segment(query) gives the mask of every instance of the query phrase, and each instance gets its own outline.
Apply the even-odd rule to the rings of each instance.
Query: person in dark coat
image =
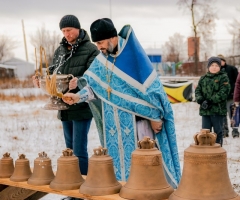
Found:
[[[222,135],[223,129],[222,125],[223,119],[227,114],[226,103],[228,94],[230,90],[230,86],[228,77],[226,73],[220,70],[221,68],[221,62],[220,58],[216,57],[211,57],[208,61],[207,68],[208,66],[208,71],[205,75],[201,77],[196,88],[195,93],[196,100],[199,105],[200,103],[199,113],[202,117],[202,129],[208,129],[212,130],[212,127],[217,135],[216,143],[219,143],[222,147],[223,139]]]
[[[226,103],[228,115],[227,114],[225,118],[224,116],[223,125],[223,137],[227,137],[229,136],[228,119],[227,120],[228,116],[231,121],[231,116],[230,105],[233,104],[233,96],[235,84],[238,74],[238,69],[234,66],[228,65],[224,56],[220,54],[218,56],[221,60],[221,70],[225,71],[226,72],[229,79],[229,81],[231,88],[230,92],[227,99],[227,103]],[[232,136],[234,137],[240,134],[237,128],[232,128]]]
[[[239,107],[240,101],[240,75],[239,73],[235,84],[234,93],[234,98],[233,96],[234,103],[236,107]],[[239,133],[237,134],[236,132],[233,137],[235,137],[233,138],[239,137]],[[239,109],[236,109],[237,112]]]
[[[64,36],[61,41],[59,47],[55,51],[53,61],[53,65],[50,66],[49,69],[50,74],[71,74],[75,77],[70,80],[69,87],[71,93],[76,93],[80,90],[77,86],[77,81],[79,77],[81,77],[88,68],[94,59],[99,53],[99,51],[96,46],[91,42],[87,32],[81,28],[80,23],[77,17],[73,15],[65,15],[60,21],[59,26]],[[62,122],[65,141],[66,147],[72,149],[74,154],[78,157],[79,161],[80,168],[81,174],[86,175],[88,170],[88,154],[87,150],[88,138],[88,134],[92,118],[92,114],[90,109],[88,103],[83,102],[83,103],[71,105],[68,110],[62,110],[58,111],[58,117]],[[40,87],[38,79],[33,75],[33,82],[35,86]]]

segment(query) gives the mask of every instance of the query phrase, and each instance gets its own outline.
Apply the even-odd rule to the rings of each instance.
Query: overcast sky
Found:
[[[19,46],[14,52],[16,57],[20,58],[25,60],[25,55],[21,20],[24,20],[25,30],[27,41],[28,56],[30,60],[34,53],[34,48],[29,41],[29,35],[33,34],[44,25],[48,30],[57,32],[61,34],[59,27],[59,22],[62,16],[69,14],[76,15],[79,19],[81,26],[90,34],[89,28],[92,22],[99,18],[108,17],[112,19],[118,31],[126,24],[130,24],[133,28],[136,35],[144,48],[159,47],[167,41],[170,36],[177,32],[187,37],[191,35],[191,18],[189,13],[180,8],[177,4],[178,0],[83,0],[0,0],[0,35],[5,35],[10,36],[19,41]],[[240,11],[236,10],[240,7],[240,0],[216,0],[213,6],[213,11],[218,13],[217,25],[214,38],[218,40],[218,45],[222,43],[230,43],[231,37],[227,30],[227,25],[235,18],[240,19]]]

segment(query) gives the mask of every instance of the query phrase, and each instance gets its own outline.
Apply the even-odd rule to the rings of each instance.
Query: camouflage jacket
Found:
[[[228,95],[230,91],[230,86],[228,77],[226,73],[222,71],[219,72],[215,74],[213,74],[209,72],[205,75],[201,77],[198,83],[198,85],[195,91],[195,93],[196,101],[200,104],[205,100],[207,100],[211,102],[211,107],[205,110],[200,106],[200,113],[199,113],[201,116],[206,115],[226,115],[227,111],[226,106],[226,102]]]

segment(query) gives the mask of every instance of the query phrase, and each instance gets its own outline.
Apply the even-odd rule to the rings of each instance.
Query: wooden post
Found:
[[[25,30],[24,26],[24,22],[22,19],[22,28],[23,32],[24,44],[25,49],[26,61],[28,61],[28,54],[26,41]]]

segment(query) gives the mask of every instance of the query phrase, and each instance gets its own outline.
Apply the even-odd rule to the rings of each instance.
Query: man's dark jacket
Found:
[[[236,67],[229,65],[228,66],[225,62],[225,65],[221,67],[221,71],[222,70],[226,72],[229,79],[229,81],[231,88],[230,92],[227,99],[229,100],[233,99],[233,96],[235,84],[238,74],[238,69]]]
[[[63,38],[59,46],[54,53],[53,64],[49,69],[51,75],[55,69],[58,67],[57,74],[67,74],[65,75],[71,74],[75,77],[81,77],[88,68],[94,59],[99,53],[99,52],[96,46],[90,42],[89,36],[85,30],[81,29],[81,32],[75,44],[71,45],[67,42],[65,38]],[[58,112],[58,118],[63,121],[88,119],[92,118],[92,114],[87,102],[71,105],[68,110],[62,110]],[[78,87],[76,89],[69,91],[76,94],[79,90]]]

